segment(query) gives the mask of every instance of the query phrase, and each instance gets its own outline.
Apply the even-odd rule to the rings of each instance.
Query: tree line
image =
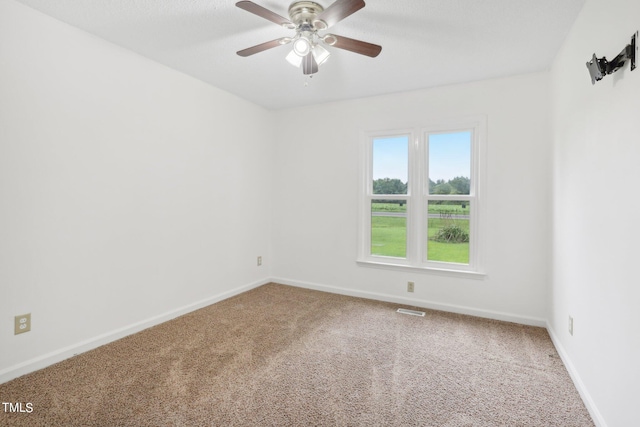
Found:
[[[429,179],[429,194],[435,194],[445,195],[448,194],[470,194],[470,178],[459,176],[447,181],[439,179],[434,182],[433,180]],[[373,194],[407,194],[407,189],[408,183],[403,183],[400,179],[394,178],[381,178],[373,181]]]

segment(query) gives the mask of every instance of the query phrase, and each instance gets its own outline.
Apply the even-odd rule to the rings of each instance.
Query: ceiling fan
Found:
[[[308,75],[316,73],[319,65],[325,62],[331,54],[322,45],[326,45],[346,50],[371,57],[376,57],[381,51],[381,46],[333,34],[321,35],[317,32],[325,30],[364,7],[366,3],[362,0],[337,0],[325,9],[319,4],[312,1],[296,1],[290,5],[288,10],[289,20],[251,1],[238,1],[236,6],[277,24],[286,29],[295,30],[295,35],[291,37],[284,37],[270,41],[238,51],[238,55],[245,57],[279,46],[292,43],[293,49],[286,57],[287,61],[297,67],[302,66],[303,74]]]

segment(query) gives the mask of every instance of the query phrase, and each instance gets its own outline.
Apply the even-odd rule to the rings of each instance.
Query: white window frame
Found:
[[[485,275],[482,259],[484,243],[484,207],[486,199],[486,191],[484,187],[486,180],[486,116],[476,116],[438,122],[419,127],[378,131],[361,131],[359,203],[359,222],[357,263],[363,266],[380,268],[430,272],[480,278]],[[371,200],[380,199],[381,195],[373,194],[373,141],[378,138],[408,136],[408,186],[406,195],[383,195],[384,200],[407,200],[407,247],[406,258],[371,255]],[[460,264],[426,260],[428,200],[465,200],[470,202],[470,231],[469,264]],[[437,195],[429,194],[428,163],[428,142],[430,134],[462,132],[471,131],[471,186],[469,195]]]

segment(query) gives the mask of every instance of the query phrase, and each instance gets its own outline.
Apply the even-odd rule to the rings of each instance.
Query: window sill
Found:
[[[487,277],[486,273],[481,272],[460,270],[426,267],[421,267],[397,264],[387,262],[373,261],[357,260],[356,263],[362,267],[401,271],[434,274],[453,277],[459,277],[479,280],[483,280]]]

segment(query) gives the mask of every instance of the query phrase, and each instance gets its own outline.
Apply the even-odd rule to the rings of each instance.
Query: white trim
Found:
[[[512,313],[508,313],[463,306],[405,297],[400,297],[388,294],[378,293],[351,289],[283,278],[272,278],[271,282],[297,287],[316,290],[331,293],[356,297],[419,307],[435,310],[468,315],[484,318],[509,322],[531,326],[546,327],[547,324],[545,319],[519,315]]]
[[[600,412],[597,408],[591,396],[566,351],[559,340],[557,335],[549,323],[548,321],[546,327],[552,342],[556,349],[572,380],[596,426],[599,427],[608,427]]]
[[[421,236],[418,231],[421,227],[421,211],[419,194],[421,190],[421,170],[418,153],[419,147],[419,136],[415,131],[411,133],[408,143],[408,166],[409,170],[408,179],[408,191],[407,208],[406,235],[406,259],[410,265],[416,265],[419,261],[418,253],[422,242]]]
[[[0,371],[0,384],[21,376],[44,368],[74,356],[88,351],[167,321],[242,293],[271,282],[269,280],[261,280],[229,290],[199,301],[169,311],[164,313],[106,333],[97,336],[48,353],[7,368]]]
[[[421,157],[426,175],[423,179],[422,197],[424,206],[424,217],[428,216],[428,205],[431,200],[467,200],[470,204],[469,218],[470,238],[468,264],[458,267],[452,265],[451,270],[466,270],[480,272],[483,267],[480,253],[481,229],[485,228],[481,220],[482,216],[479,203],[482,193],[480,189],[484,186],[480,183],[485,180],[483,156],[486,142],[486,114],[462,119],[458,122],[451,120],[447,122],[433,124],[421,128]],[[430,136],[460,132],[470,132],[470,190],[468,195],[443,195],[429,194],[429,152]],[[429,269],[447,269],[441,262],[428,260],[428,255],[423,248],[420,255],[420,266]],[[428,239],[425,234],[424,238]]]
[[[408,269],[422,272],[480,278],[484,277],[484,249],[486,245],[485,216],[483,210],[486,205],[486,185],[487,115],[475,115],[458,118],[447,119],[411,128],[370,131],[360,131],[359,162],[359,178],[357,263],[361,266],[372,266],[377,268]],[[468,200],[471,205],[469,219],[470,231],[469,264],[448,263],[428,260],[426,254],[427,229],[425,220],[428,216],[428,200]],[[430,195],[428,188],[428,138],[429,134],[454,132],[471,131],[471,141],[470,178],[471,182],[470,195]],[[373,151],[372,144],[375,139],[395,136],[409,136],[408,159],[408,190],[406,195],[372,195],[372,173]],[[371,254],[371,201],[378,198],[407,201],[406,226],[407,232],[405,258],[384,257]]]
[[[412,194],[416,194],[417,180],[413,179],[417,167],[412,160],[415,156],[413,152],[416,148],[418,139],[415,128],[405,128],[400,129],[377,131],[361,131],[359,153],[360,160],[359,167],[360,179],[358,205],[358,256],[366,257],[374,260],[379,257],[371,254],[371,202],[376,199],[395,200],[407,200],[406,227],[407,232],[406,239],[406,251],[405,258],[397,258],[398,262],[409,264],[414,263],[413,253],[410,249],[417,244],[414,236],[409,235],[410,226],[416,216],[411,211],[409,203],[412,199]],[[407,177],[408,183],[407,194],[389,195],[373,194],[373,139],[407,136]]]
[[[375,262],[367,259],[359,260],[355,262],[360,266],[365,267],[385,269],[392,269],[416,273],[432,273],[447,276],[461,277],[481,280],[485,279],[487,275],[483,272],[469,270],[429,267],[404,264],[399,263],[405,260],[403,259],[388,257],[376,257]],[[444,263],[439,263],[442,265],[447,265]],[[390,262],[385,262],[386,259]]]

